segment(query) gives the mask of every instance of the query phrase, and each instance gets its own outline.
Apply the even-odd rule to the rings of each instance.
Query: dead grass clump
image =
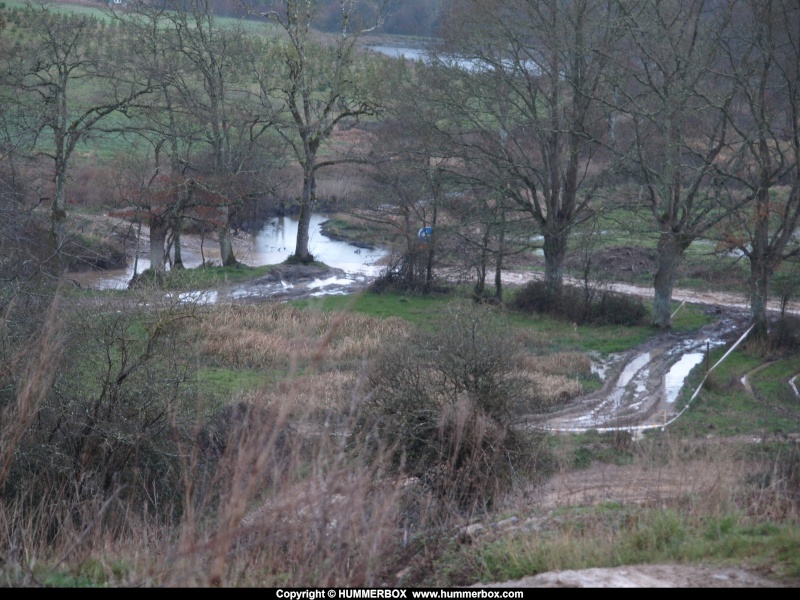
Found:
[[[579,352],[561,352],[544,355],[530,356],[523,357],[520,361],[520,365],[524,370],[536,372],[549,375],[558,375],[570,377],[574,377],[579,375],[586,376],[591,376],[591,361],[586,354]]]
[[[196,327],[194,334],[203,354],[213,359],[216,363],[237,368],[287,368],[292,362],[303,364],[323,359],[335,362],[357,360],[376,352],[389,339],[405,338],[408,334],[407,325],[399,318],[379,319],[362,315],[327,312],[304,311],[293,307],[275,304],[263,304],[258,306],[226,307],[213,311]]]
[[[531,381],[536,391],[535,395],[539,404],[539,408],[545,409],[564,404],[570,400],[582,394],[583,390],[580,382],[562,375],[554,375],[538,372],[526,373],[526,378]]]

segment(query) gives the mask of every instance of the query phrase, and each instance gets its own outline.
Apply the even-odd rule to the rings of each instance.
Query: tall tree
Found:
[[[707,0],[648,0],[640,2],[619,1],[620,25],[627,35],[618,50],[619,79],[614,91],[619,110],[613,123],[615,148],[622,151],[634,178],[641,186],[644,205],[658,231],[657,266],[654,281],[655,296],[652,319],[655,326],[667,329],[671,324],[670,305],[677,269],[685,251],[693,241],[708,231],[725,216],[720,187],[711,184],[723,151],[727,145],[728,121],[726,108],[732,99],[732,88],[713,74],[718,60],[714,42],[716,32],[726,28],[729,17],[725,5]]]
[[[742,190],[753,207],[733,214],[725,243],[742,251],[750,263],[749,287],[751,314],[757,333],[767,333],[767,296],[772,275],[784,260],[800,254],[800,244],[795,236],[800,217],[800,4],[790,0],[747,0],[735,4],[731,28],[718,38],[725,61],[725,70],[736,89],[735,101],[728,107],[729,118],[736,137],[736,163],[724,173]]]
[[[169,1],[155,6],[148,2],[134,2],[121,16],[123,22],[142,36],[148,36],[161,68],[159,72],[160,94],[157,101],[143,116],[143,124],[139,129],[167,159],[171,173],[184,178],[185,184],[174,188],[178,196],[172,206],[171,226],[174,238],[179,237],[181,214],[197,203],[214,202],[215,224],[223,266],[236,265],[230,234],[232,214],[246,192],[243,181],[251,175],[255,158],[262,150],[260,144],[274,124],[274,115],[265,106],[252,82],[254,75],[259,82],[265,71],[262,59],[262,40],[248,33],[242,21],[220,23],[214,13],[213,3],[209,0]]]
[[[615,33],[614,14],[603,0],[460,0],[455,2],[444,31],[446,43],[437,54],[435,65],[451,74],[452,84],[439,90],[439,97],[449,108],[453,117],[445,124],[453,133],[453,140],[463,148],[476,176],[482,179],[485,188],[493,189],[531,215],[544,239],[546,286],[555,293],[561,291],[570,230],[588,215],[599,178],[592,173],[601,170],[595,156],[598,137],[603,134],[604,106],[598,99],[607,76],[608,58]]]
[[[144,65],[143,56],[130,39],[111,40],[113,51],[101,52],[96,42],[100,34],[95,17],[84,14],[64,14],[55,10],[46,2],[28,3],[20,12],[20,26],[25,35],[20,51],[12,54],[4,66],[7,70],[11,93],[2,100],[16,106],[17,127],[37,131],[33,152],[53,160],[53,196],[51,202],[51,232],[57,250],[65,243],[66,199],[65,194],[70,165],[78,143],[104,131],[111,115],[123,116],[125,111],[153,91],[152,65]]]
[[[271,96],[280,98],[285,106],[287,117],[281,130],[302,170],[302,192],[298,200],[300,212],[298,231],[294,256],[305,263],[312,258],[309,252],[309,227],[317,199],[317,175],[320,169],[345,162],[347,158],[319,158],[320,150],[340,123],[357,121],[359,118],[375,114],[379,108],[364,79],[364,69],[358,67],[356,43],[360,35],[380,24],[384,14],[381,1],[377,3],[374,22],[368,24],[356,18],[354,12],[359,2],[355,0],[339,0],[340,24],[337,35],[321,39],[312,27],[322,3],[317,0],[284,0],[275,2],[276,9],[260,14],[278,25],[284,35],[283,43],[278,50],[284,69],[274,88],[266,91]]]

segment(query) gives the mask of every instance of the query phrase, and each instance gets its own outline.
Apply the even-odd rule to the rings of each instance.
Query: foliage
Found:
[[[531,282],[516,294],[511,304],[513,308],[525,312],[545,313],[580,324],[590,323],[598,325],[641,325],[648,314],[642,300],[630,296],[605,290],[589,296],[583,289],[572,286],[566,286],[559,292],[551,291],[543,282]]]
[[[409,339],[386,348],[369,375],[367,392],[362,403],[358,432],[372,445],[374,452],[389,450],[394,453],[394,466],[398,474],[420,478],[440,499],[464,509],[473,510],[487,507],[523,473],[535,476],[541,467],[536,436],[511,428],[512,415],[532,391],[513,375],[515,348],[498,330],[492,328],[487,309],[464,304],[450,304],[444,318],[447,324],[432,333],[420,332]]]
[[[98,498],[125,497],[150,504],[152,510],[173,511],[181,502],[180,453],[177,446],[191,434],[192,419],[188,410],[190,379],[178,360],[182,352],[175,345],[175,334],[182,322],[192,317],[191,306],[169,301],[160,307],[136,307],[136,298],[122,304],[84,303],[84,308],[71,310],[62,315],[63,346],[59,354],[51,357],[55,370],[51,389],[44,389],[32,425],[21,439],[7,484],[7,497],[29,495],[32,500],[58,489],[77,502]],[[154,487],[159,490],[157,498],[151,494]]]

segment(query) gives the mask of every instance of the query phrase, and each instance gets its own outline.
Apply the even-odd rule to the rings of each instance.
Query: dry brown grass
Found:
[[[591,360],[586,354],[579,352],[561,352],[545,355],[532,355],[522,358],[521,363],[521,367],[527,370],[549,375],[565,376],[571,376],[580,375],[587,376],[591,375]]]
[[[241,400],[255,405],[267,407],[275,407],[287,405],[293,414],[307,414],[316,410],[331,411],[339,411],[347,409],[351,395],[358,386],[358,374],[353,371],[336,370],[304,375],[299,375],[279,381],[275,386],[265,389],[248,393],[242,395]]]
[[[224,439],[213,457],[199,434],[194,445],[179,446],[183,501],[173,512],[158,509],[165,490],[147,489],[148,501],[134,501],[120,488],[78,501],[64,488],[45,489],[39,496],[0,497],[0,585],[103,584],[107,585],[380,587],[398,585],[397,575],[410,564],[424,564],[430,574],[466,517],[456,512],[444,512],[419,485],[386,476],[392,467],[392,453],[383,447],[377,457],[343,433],[356,423],[364,360],[391,341],[409,335],[408,326],[402,321],[301,310],[283,305],[214,308],[188,324],[182,333],[220,364],[264,368],[289,365],[293,370],[273,387],[241,396],[243,410],[217,430]],[[625,447],[633,463],[625,466],[594,461],[588,469],[574,470],[572,453],[561,462],[564,471],[553,478],[541,494],[520,496],[515,515],[572,505],[612,502],[678,511],[699,522],[714,516],[746,514],[756,519],[778,520],[796,516],[788,490],[797,489],[796,457],[755,459],[730,444],[690,442],[662,437]],[[549,399],[576,392],[581,384],[569,377],[588,370],[588,358],[575,352],[549,356],[518,356],[519,370]],[[48,333],[32,344],[17,402],[37,404],[36,398],[48,389],[47,357],[58,351],[58,338]],[[554,532],[550,566],[557,569],[570,560],[576,542],[591,550],[611,534],[607,522],[588,522],[586,532],[578,537],[574,529]],[[12,453],[25,423],[4,414],[0,440],[1,452]],[[496,506],[510,507],[520,486]],[[332,416],[330,421],[319,419],[319,411]],[[542,536],[530,535],[530,544]]]
[[[536,396],[540,404],[539,408],[545,408],[562,404],[582,394],[583,390],[582,386],[580,382],[562,375],[553,375],[541,372],[527,372],[522,374],[533,384]]]
[[[539,409],[546,408],[562,404],[582,394],[583,390],[582,384],[575,377],[579,375],[588,376],[591,372],[591,361],[585,354],[578,352],[563,352],[546,355],[533,355],[523,354],[517,357],[517,367],[513,375],[528,380],[532,385]]]
[[[405,338],[408,334],[408,326],[399,318],[379,319],[356,314],[306,311],[289,306],[276,304],[265,304],[256,306],[234,307],[213,311],[195,328],[194,333],[204,355],[216,363],[234,368],[265,369],[280,369],[293,368],[303,364],[334,363],[360,360],[364,357],[372,355],[390,339]]]

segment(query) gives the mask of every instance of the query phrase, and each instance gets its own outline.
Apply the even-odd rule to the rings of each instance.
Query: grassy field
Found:
[[[226,585],[403,585],[448,586],[515,578],[550,570],[667,562],[749,566],[795,582],[800,576],[800,530],[791,494],[797,458],[791,443],[779,441],[757,447],[728,436],[797,432],[796,402],[782,387],[800,365],[795,356],[783,357],[751,375],[754,396],[741,390],[740,377],[764,362],[754,347],[742,349],[719,367],[695,404],[675,426],[634,443],[615,434],[543,437],[535,474],[526,474],[489,509],[466,513],[439,505],[420,488],[385,485],[384,467],[345,447],[340,427],[357,427],[360,401],[369,390],[371,365],[421,331],[427,340],[446,333],[454,315],[472,305],[459,293],[424,296],[366,292],[276,304],[194,307],[163,298],[154,304],[144,289],[134,295],[87,294],[85,301],[98,306],[70,325],[77,335],[97,340],[85,348],[85,357],[107,355],[108,369],[78,368],[84,392],[102,399],[107,380],[133,402],[140,402],[136,385],[162,395],[171,385],[188,387],[181,405],[200,440],[221,439],[227,420],[247,406],[267,419],[260,428],[241,430],[235,444],[224,446],[211,486],[221,486],[219,501],[195,506],[174,522],[164,514],[140,515],[119,501],[104,510],[89,497],[78,504],[62,495],[66,507],[86,512],[78,521],[95,523],[85,536],[65,525],[55,540],[36,537],[39,525],[20,503],[5,498],[0,527],[4,539],[23,534],[35,565],[23,559],[5,559],[0,574],[8,585],[92,586],[213,584],[217,576]],[[656,333],[649,327],[578,327],[543,316],[527,316],[494,307],[486,315],[489,330],[514,347],[532,385],[549,385],[554,398],[575,389],[592,390],[599,382],[588,371],[586,353],[627,351]],[[570,489],[588,486],[601,465],[641,474],[637,481],[661,479],[656,502],[611,501],[569,504],[556,508],[538,504],[534,491],[562,478],[577,478]],[[204,490],[201,465],[211,465],[206,441],[179,451],[186,473]],[[683,480],[674,492],[663,488],[673,472],[726,473],[709,494]],[[677,314],[676,326],[687,331],[708,322],[709,316],[691,305]],[[482,523],[488,532],[465,544],[455,532],[469,524]],[[109,431],[127,430],[111,413],[103,426]],[[226,532],[234,530],[260,544],[235,543]],[[320,520],[297,518],[298,511],[320,511]],[[38,447],[23,436],[23,456]],[[511,519],[517,526],[494,528],[489,524]],[[259,508],[268,506],[270,519],[258,520]],[[123,382],[117,372],[132,372]]]

